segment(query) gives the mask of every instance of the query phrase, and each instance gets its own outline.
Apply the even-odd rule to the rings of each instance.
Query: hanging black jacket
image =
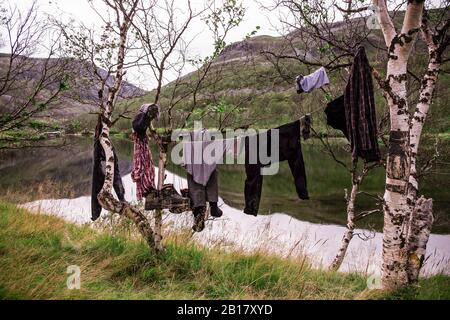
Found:
[[[93,162],[92,190],[91,193],[91,220],[93,221],[97,220],[101,213],[102,208],[97,198],[97,197],[103,186],[105,178],[104,163],[102,166],[102,162],[106,162],[105,153],[100,143],[99,139],[96,138],[94,141]],[[121,201],[125,201],[124,197],[125,193],[124,187],[122,181],[118,164],[118,158],[113,147],[114,159],[114,175],[113,186],[119,200]]]
[[[132,122],[132,126],[134,131],[139,136],[137,137],[142,138],[146,135],[146,131],[150,124],[150,118],[147,114],[147,113],[142,112],[138,112],[135,116]]]
[[[267,144],[267,153],[270,157],[272,153],[271,146],[271,130],[251,137],[245,137],[245,169],[246,173],[245,188],[245,204],[244,213],[256,216],[258,212],[262,189],[263,177],[261,174],[261,168],[270,164],[261,164],[259,157],[259,147],[264,144]],[[279,161],[288,161],[291,172],[293,176],[297,194],[300,199],[309,199],[307,188],[305,167],[300,142],[300,120],[278,127],[279,133]],[[254,148],[255,145],[258,149],[251,152],[257,152],[258,156],[257,163],[254,164],[250,163],[250,148]]]
[[[344,102],[347,130],[352,149],[352,156],[355,161],[359,156],[368,162],[378,161],[380,156],[377,138],[377,127],[373,86],[371,69],[363,46],[360,46],[355,56],[349,78],[344,95]]]
[[[132,121],[132,127],[134,131],[140,139],[143,139],[146,134],[146,131],[149,127],[152,120],[159,117],[160,111],[160,107],[156,104],[151,104],[147,103],[142,105]]]

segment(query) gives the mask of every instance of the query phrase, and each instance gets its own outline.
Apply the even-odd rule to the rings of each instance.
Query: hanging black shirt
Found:
[[[335,129],[341,130],[347,139],[349,139],[347,128],[345,112],[344,99],[344,95],[343,95],[328,103],[326,109],[325,107],[325,111],[327,118],[327,125],[329,125]]]

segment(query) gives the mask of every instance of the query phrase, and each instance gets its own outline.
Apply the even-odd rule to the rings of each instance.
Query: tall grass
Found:
[[[179,234],[165,239],[165,251],[159,255],[152,254],[144,243],[127,236],[126,228],[116,229],[114,234],[85,226],[81,227],[66,223],[58,218],[44,215],[32,214],[11,204],[0,201],[0,298],[9,299],[346,299],[369,298],[431,298],[450,299],[449,277],[437,277],[422,281],[422,288],[417,291],[375,295],[366,291],[366,279],[360,275],[312,270],[304,260],[288,260],[257,254],[230,253],[217,248],[208,250],[192,243],[188,234]],[[67,269],[72,264],[81,268],[81,289],[69,290],[66,285]]]

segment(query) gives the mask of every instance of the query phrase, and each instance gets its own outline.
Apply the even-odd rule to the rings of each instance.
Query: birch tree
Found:
[[[449,59],[445,55],[449,42],[448,30],[449,26],[448,1],[439,3],[440,10],[431,20],[425,9],[425,0],[401,2],[381,0],[367,1],[308,1],[276,0],[272,8],[281,8],[289,14],[280,15],[280,20],[288,31],[284,50],[277,52],[266,52],[268,59],[276,66],[282,77],[291,82],[292,76],[282,66],[282,62],[288,60],[297,61],[308,66],[326,66],[329,71],[339,72],[338,76],[345,80],[347,67],[351,65],[352,53],[357,46],[362,44],[386,55],[385,70],[377,70],[372,63],[372,72],[389,109],[379,117],[379,137],[387,148],[386,158],[379,164],[386,168],[386,184],[384,196],[380,200],[384,214],[382,280],[383,288],[392,289],[416,282],[425,257],[426,246],[433,221],[431,200],[419,196],[419,177],[426,173],[435,156],[430,157],[422,168],[418,168],[417,159],[423,126],[429,110],[441,67]],[[366,163],[358,174],[354,163],[351,172],[352,188],[347,197],[347,229],[342,240],[342,246],[332,264],[332,269],[338,269],[343,260],[350,241],[354,237],[355,221],[378,210],[356,213],[355,204],[361,183],[371,169]],[[428,62],[418,70],[413,70],[407,65],[419,34],[428,49]],[[383,43],[379,43],[371,34],[378,31],[366,27],[370,22],[373,27],[372,17],[367,15],[373,9],[383,37]],[[322,140],[327,150],[336,161],[345,166],[341,159],[337,159],[329,144]],[[394,18],[404,9],[404,17],[400,26],[395,26]]]
[[[230,30],[235,27],[241,22],[244,12],[243,7],[236,0],[213,1],[205,2],[205,7],[196,11],[192,8],[190,0],[181,5],[173,0],[165,0],[155,7],[142,2],[137,11],[137,17],[133,23],[135,32],[142,46],[145,53],[141,66],[149,67],[157,83],[154,93],[154,103],[159,104],[164,83],[171,73],[177,75],[177,79],[173,82],[170,92],[169,105],[162,106],[162,133],[158,133],[152,125],[150,132],[152,139],[156,142],[159,152],[157,189],[161,190],[164,184],[168,150],[171,143],[171,135],[174,128],[184,128],[198,104],[198,95],[205,85],[206,80],[211,70],[215,58],[217,58],[225,46],[225,40]],[[212,36],[214,50],[211,55],[201,59],[193,59],[188,53],[190,44],[196,38],[191,34],[196,23],[199,18],[204,20]],[[155,210],[155,243],[157,250],[162,250],[162,210]],[[182,78],[182,74],[186,72],[189,61],[197,70],[188,78]],[[179,103],[189,101],[187,110],[183,111],[176,109]],[[174,118],[174,112],[180,113],[180,117]]]
[[[112,143],[110,137],[110,130],[116,121],[113,117],[117,100],[126,71],[131,68],[138,68],[143,72],[148,72],[156,85],[154,103],[160,103],[163,87],[171,76],[176,76],[169,105],[161,106],[163,130],[158,132],[151,123],[150,130],[151,140],[157,144],[159,150],[158,175],[157,185],[160,190],[164,183],[168,149],[173,128],[184,127],[197,104],[197,97],[210,70],[214,59],[218,56],[225,46],[225,39],[230,30],[239,24],[244,13],[242,6],[236,0],[227,0],[210,2],[206,0],[204,9],[194,11],[189,1],[184,2],[185,7],[174,1],[102,0],[108,12],[101,11],[91,2],[92,6],[104,23],[100,33],[81,24],[78,28],[58,23],[64,31],[69,54],[84,61],[90,65],[100,84],[98,103],[102,129],[100,140],[106,156],[105,182],[98,198],[103,208],[111,212],[116,213],[133,221],[138,230],[153,252],[163,251],[162,236],[162,210],[155,210],[153,227],[145,211],[128,202],[121,202],[114,197],[112,192],[114,176],[114,156]],[[187,65],[190,60],[188,52],[189,45],[195,36],[194,19],[197,23],[203,20],[209,22],[213,40],[214,54],[197,61],[199,65],[195,76],[189,79],[183,79],[182,75],[188,70]],[[175,110],[183,99],[189,101],[189,110]],[[182,113],[182,123],[175,123],[173,116],[174,111]],[[98,66],[107,71],[107,75],[96,72]],[[108,81],[112,77],[114,81]]]
[[[99,82],[98,101],[98,113],[101,124],[100,143],[104,150],[106,162],[105,167],[105,179],[103,187],[98,196],[99,201],[103,208],[111,212],[116,213],[133,221],[137,229],[152,250],[156,249],[153,229],[147,217],[140,208],[128,202],[122,202],[116,199],[113,194],[114,168],[114,155],[112,142],[110,138],[110,130],[114,122],[113,115],[116,102],[126,70],[131,66],[126,57],[132,47],[133,39],[130,33],[131,23],[135,16],[139,0],[103,0],[105,12],[101,14],[104,24],[99,35],[92,29],[81,25],[77,27],[60,24],[65,34],[67,51],[70,55],[90,65]],[[106,74],[99,74],[97,66],[107,70]],[[108,81],[110,77],[114,78],[112,82]],[[91,2],[92,8],[95,8]]]
[[[329,74],[345,83],[352,65],[354,51],[360,44],[364,44],[378,51],[378,45],[370,38],[372,32],[365,27],[366,20],[356,17],[352,17],[342,20],[339,13],[342,9],[338,6],[339,1],[314,1],[302,2],[281,0],[274,2],[274,6],[265,8],[272,11],[279,10],[288,14],[280,14],[279,18],[281,23],[280,31],[283,42],[278,48],[269,48],[261,52],[273,66],[282,80],[292,85],[296,75],[292,73],[292,65],[297,64],[302,66],[310,72],[323,65]],[[329,137],[333,135],[327,126],[325,136],[312,128],[312,132],[328,155],[350,175],[351,189],[345,189],[346,215],[347,213],[346,229],[342,237],[340,248],[330,265],[330,269],[337,270],[341,267],[351,241],[355,235],[356,224],[368,216],[381,213],[381,196],[369,194],[360,190],[365,179],[376,168],[382,166],[384,162],[366,163],[358,166],[358,159],[354,159],[350,164],[336,151],[343,148],[331,142]],[[375,200],[377,208],[360,212],[356,209],[357,201],[361,196],[368,196]],[[331,97],[341,95],[343,87],[334,84],[330,88],[323,86],[320,90],[323,94],[323,101],[330,101]],[[379,120],[377,131],[381,140],[386,132],[386,123],[387,113],[383,113]],[[324,107],[319,106],[313,112],[322,112]],[[371,237],[363,237],[364,241]]]
[[[424,12],[424,0],[408,1],[403,24],[399,30],[395,27],[389,14],[386,2],[381,0],[373,0],[377,10],[377,16],[388,51],[388,59],[386,75],[383,85],[383,91],[389,107],[390,115],[390,123],[389,146],[386,168],[386,187],[384,197],[383,262],[382,269],[382,283],[385,288],[392,289],[416,282],[425,257],[425,251],[432,224],[432,200],[419,199],[419,183],[417,179],[418,173],[416,162],[423,128],[432,100],[442,61],[443,53],[449,42],[447,31],[450,25],[450,21],[447,16],[443,24],[432,29]],[[412,47],[418,34],[421,34],[427,46],[429,57],[421,83],[419,94],[419,101],[412,112],[410,112],[407,96],[407,66]]]

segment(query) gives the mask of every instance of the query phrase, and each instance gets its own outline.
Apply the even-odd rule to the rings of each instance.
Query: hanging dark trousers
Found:
[[[201,207],[206,207],[206,202],[210,202],[217,203],[218,201],[218,174],[216,169],[210,176],[206,186],[204,186],[196,182],[191,174],[187,173],[187,179],[189,192],[189,196],[192,202],[194,208]]]
[[[245,188],[245,204],[244,213],[257,216],[262,191],[263,177],[261,174],[261,168],[270,164],[262,164],[259,158],[259,148],[261,144],[267,143],[267,153],[269,157],[272,153],[271,146],[271,130],[254,136],[245,137],[245,169],[246,173]],[[305,167],[300,142],[300,120],[278,127],[279,133],[279,161],[288,161],[291,172],[293,176],[297,194],[300,199],[309,199],[307,187]],[[252,152],[257,152],[257,163],[250,163],[250,148],[252,148]],[[257,145],[257,150],[253,149]]]
[[[93,163],[92,189],[91,196],[91,220],[94,221],[98,219],[101,213],[102,208],[97,198],[97,197],[103,186],[105,178],[105,164],[106,160],[104,151],[102,147],[98,138],[95,138],[94,142]],[[114,175],[113,186],[119,200],[123,202],[125,200],[124,196],[125,192],[122,181],[118,164],[118,158],[113,147],[114,159]]]

